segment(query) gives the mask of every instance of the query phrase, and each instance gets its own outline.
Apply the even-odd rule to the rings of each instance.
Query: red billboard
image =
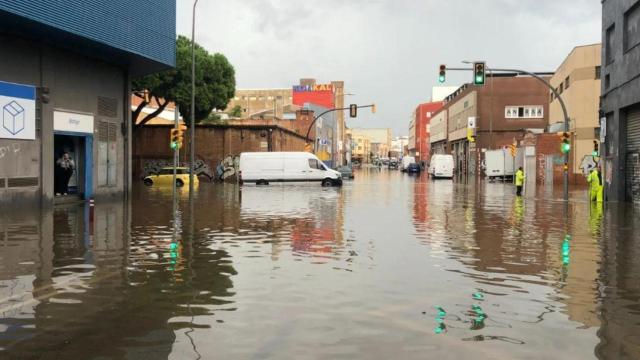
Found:
[[[293,86],[293,97],[292,101],[294,105],[302,106],[306,103],[310,103],[315,105],[324,107],[330,109],[334,108],[334,99],[333,84],[319,84],[317,85],[297,85]]]

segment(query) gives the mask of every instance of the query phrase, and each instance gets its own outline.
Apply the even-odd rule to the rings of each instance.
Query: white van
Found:
[[[434,178],[453,178],[454,164],[453,155],[438,154],[434,154],[431,158],[429,169],[429,174]]]
[[[401,171],[406,171],[406,170],[410,164],[415,163],[416,163],[416,161],[415,157],[411,156],[405,156],[402,158]]]
[[[267,185],[271,182],[319,182],[324,186],[337,186],[342,185],[342,177],[340,173],[329,168],[313,154],[306,152],[248,152],[240,154],[240,172],[239,174],[241,183],[255,183],[261,185]]]

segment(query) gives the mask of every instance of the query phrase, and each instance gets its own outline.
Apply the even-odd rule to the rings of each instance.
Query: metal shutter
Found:
[[[634,202],[640,202],[640,107],[635,107],[626,113],[627,134],[626,137],[626,191],[628,199]]]

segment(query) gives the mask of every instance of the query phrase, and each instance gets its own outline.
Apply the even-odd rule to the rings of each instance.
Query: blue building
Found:
[[[131,186],[131,121],[130,86],[132,78],[169,69],[175,66],[176,0],[156,0],[149,2],[126,0],[0,0],[0,78],[0,107],[2,111],[0,131],[0,204],[28,200],[50,204],[56,199],[57,183],[56,160],[66,151],[74,161],[75,168],[69,181],[68,196],[84,198],[117,196],[128,192]]]

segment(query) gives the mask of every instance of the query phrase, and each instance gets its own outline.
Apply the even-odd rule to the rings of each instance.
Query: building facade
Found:
[[[392,133],[391,129],[387,128],[355,128],[350,130],[353,137],[361,136],[369,140],[370,148],[373,153],[373,156],[380,158],[388,157],[391,147]]]
[[[56,160],[66,151],[75,162],[76,166],[69,182],[69,194],[82,198],[116,196],[127,192],[131,186],[131,127],[130,82],[133,77],[172,68],[175,64],[175,8],[175,0],[159,0],[152,5],[131,1],[104,2],[95,0],[39,1],[36,7],[31,0],[0,1],[0,53],[12,55],[0,57],[0,105],[3,109],[3,125],[0,129],[0,203],[28,201],[52,204],[55,198]],[[154,36],[148,36],[148,29],[154,29]]]
[[[594,164],[593,153],[597,146],[599,150],[599,136],[600,130],[599,115],[601,83],[600,79],[601,49],[600,43],[591,45],[575,47],[559,67],[551,78],[550,83],[558,92],[566,105],[570,122],[570,130],[573,144],[570,155],[571,157],[573,178],[584,183],[584,179],[574,175],[584,174],[580,164],[587,163]],[[560,103],[550,91],[549,120],[550,124],[564,123],[564,117]],[[599,157],[595,156],[596,162]]]
[[[431,148],[430,131],[432,117],[443,105],[443,101],[438,101],[436,102],[432,102],[420,104],[417,106],[414,112],[414,132],[415,144],[414,155],[418,163],[424,162],[427,165],[430,161]]]
[[[480,173],[485,151],[510,145],[520,139],[528,132],[542,133],[547,126],[549,101],[548,87],[533,77],[508,74],[503,76],[488,77],[485,86],[464,85],[445,99],[445,106],[432,116],[436,129],[431,131],[436,151],[453,154],[457,175],[472,176]],[[447,123],[447,136],[446,143],[442,140],[443,121]]]
[[[227,114],[231,113],[233,109],[237,107],[240,109],[241,115],[236,117],[251,119],[253,118],[257,119],[274,118],[283,119],[288,114],[294,113],[299,107],[293,106],[293,93],[291,88],[276,88],[272,89],[236,89],[234,97],[228,104],[226,109],[224,109]]]
[[[448,154],[447,148],[448,132],[448,113],[447,109],[441,109],[435,113],[432,117],[430,125],[430,143],[431,155],[438,154]]]
[[[608,200],[640,202],[640,33],[640,0],[603,0],[602,5],[602,66],[601,70],[602,82],[601,109],[605,124],[605,142],[603,149],[606,196]]]

